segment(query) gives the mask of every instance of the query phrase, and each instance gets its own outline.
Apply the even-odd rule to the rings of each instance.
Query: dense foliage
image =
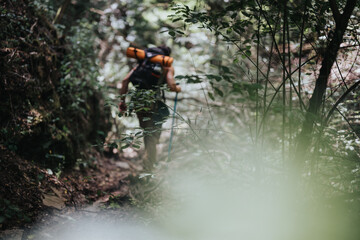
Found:
[[[98,138],[104,137],[106,116],[101,104],[102,94],[97,83],[98,68],[95,61],[96,53],[93,47],[93,24],[85,19],[76,20],[75,25],[68,28],[67,35],[59,35],[59,31],[53,26],[44,9],[38,8],[34,2],[20,2],[14,3],[3,2],[2,9],[2,25],[7,26],[1,30],[2,73],[1,84],[1,143],[5,148],[14,151],[30,160],[34,160],[47,167],[58,168],[60,163],[71,167],[77,158],[81,158],[80,152],[87,148],[87,143],[95,143]]]
[[[33,219],[42,203],[42,193],[38,188],[44,175],[38,168],[29,166],[29,161],[49,170],[58,176],[65,171],[69,171],[78,160],[87,160],[92,149],[92,145],[104,141],[105,135],[109,128],[108,119],[108,109],[104,108],[103,94],[97,80],[99,69],[96,59],[96,49],[94,45],[94,24],[88,19],[80,17],[67,25],[52,25],[52,20],[54,9],[39,1],[25,1],[1,1],[0,6],[0,23],[2,27],[0,31],[0,168],[2,175],[1,181],[0,208],[0,223],[21,223]]]
[[[275,1],[271,0],[227,1],[217,0],[169,2],[160,0],[132,1],[82,1],[23,0],[14,2],[3,1],[0,6],[0,23],[5,27],[0,30],[0,82],[0,149],[10,151],[53,169],[70,169],[79,158],[86,158],[90,145],[109,148],[112,153],[141,148],[142,133],[134,116],[120,116],[118,109],[120,83],[129,70],[136,65],[136,61],[126,57],[125,51],[130,45],[143,48],[166,44],[172,48],[176,78],[184,90],[179,96],[179,105],[175,128],[176,136],[172,158],[176,169],[189,168],[200,175],[231,168],[231,174],[246,175],[251,171],[260,183],[268,181],[263,173],[275,172],[284,179],[324,186],[316,189],[329,199],[329,205],[341,202],[349,213],[359,213],[360,149],[359,60],[359,0],[326,1]],[[170,120],[164,126],[162,144],[167,145],[170,126]],[[141,101],[133,101],[129,107],[147,108]],[[173,93],[166,92],[167,105],[172,106]],[[137,99],[139,92],[130,91],[127,98]],[[145,100],[151,93],[140,94]],[[309,192],[308,199],[316,196]]]

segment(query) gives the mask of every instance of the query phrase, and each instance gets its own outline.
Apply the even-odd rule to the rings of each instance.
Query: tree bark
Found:
[[[323,99],[325,94],[329,76],[331,72],[331,69],[336,59],[340,46],[343,41],[343,37],[348,25],[350,17],[355,7],[358,0],[348,0],[341,15],[339,10],[336,5],[336,1],[330,0],[331,8],[333,12],[336,25],[332,37],[330,33],[327,39],[331,39],[326,49],[321,66],[318,78],[316,80],[314,92],[309,102],[309,106],[306,112],[302,129],[297,138],[297,143],[295,153],[295,168],[301,168],[304,162],[304,156],[307,153],[312,142],[312,136],[316,119],[319,119],[319,110],[323,103]]]

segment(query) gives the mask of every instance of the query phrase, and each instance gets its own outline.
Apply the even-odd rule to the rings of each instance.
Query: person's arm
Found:
[[[170,90],[176,92],[181,92],[181,87],[177,85],[174,79],[174,69],[171,65],[171,67],[164,67],[165,75],[167,84]]]
[[[120,90],[121,100],[119,104],[119,108],[120,112],[122,112],[126,111],[126,105],[125,100],[126,96],[125,95],[128,91],[129,80],[131,75],[136,68],[135,66],[127,75],[126,75],[122,82],[122,86]]]

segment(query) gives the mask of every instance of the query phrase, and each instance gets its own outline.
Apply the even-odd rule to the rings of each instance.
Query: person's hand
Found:
[[[181,87],[178,85],[176,85],[176,90],[174,91],[178,93],[181,92]]]
[[[124,102],[120,102],[119,107],[120,113],[124,113],[127,109],[126,103]]]

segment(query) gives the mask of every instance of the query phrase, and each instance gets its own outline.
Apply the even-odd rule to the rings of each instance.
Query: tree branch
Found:
[[[344,119],[347,123],[348,125],[356,136],[358,137],[359,140],[360,138],[360,137],[356,130],[354,129],[350,122],[342,112],[337,108],[336,109],[338,112]]]
[[[336,1],[337,0],[329,0],[330,7],[332,11],[334,19],[336,23],[339,23],[341,15],[337,6]]]
[[[348,94],[354,90],[356,89],[356,88],[360,83],[360,79],[357,79],[359,80],[355,83],[349,88],[347,90],[336,102],[332,107],[328,113],[326,118],[325,120],[325,124],[327,124],[331,116],[336,109],[339,104],[344,101]]]
[[[345,7],[343,11],[343,14],[341,16],[341,21],[343,21],[343,24],[348,25],[348,22],[354,9],[356,5],[358,0],[348,0],[346,3]]]
[[[318,113],[323,103],[323,99],[325,94],[331,69],[335,61],[346,30],[348,25],[351,14],[356,6],[357,0],[347,0],[343,13],[338,20],[335,27],[334,31],[334,35],[327,47],[322,61],[320,71],[315,83],[315,87],[312,95],[309,101],[309,107],[305,115],[305,119],[303,123],[303,126],[301,131],[297,137],[297,145],[295,151],[295,166],[300,167],[304,164],[304,155],[308,150],[312,142],[312,137],[314,125],[316,117],[320,117]],[[329,0],[330,4],[333,0]]]

